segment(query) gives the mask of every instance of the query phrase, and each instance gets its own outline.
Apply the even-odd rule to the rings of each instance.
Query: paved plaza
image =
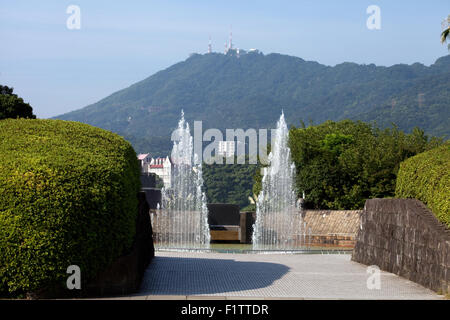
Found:
[[[416,299],[443,299],[438,294],[415,283],[390,273],[381,272],[381,289],[367,289],[367,279],[371,276],[367,272],[367,266],[351,261],[351,255],[347,254],[245,254],[211,253],[167,252],[157,251],[154,259],[145,274],[140,293],[128,298],[135,299],[278,299]]]

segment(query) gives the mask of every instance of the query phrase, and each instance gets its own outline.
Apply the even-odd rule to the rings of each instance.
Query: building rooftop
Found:
[[[150,154],[148,153],[146,154],[138,154],[137,158],[139,159],[137,160],[143,160]]]

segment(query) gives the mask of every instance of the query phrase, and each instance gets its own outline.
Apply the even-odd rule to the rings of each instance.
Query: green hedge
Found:
[[[442,222],[450,228],[450,142],[439,147],[412,157],[401,163],[397,179],[396,190],[396,197],[401,198],[415,198],[420,200],[426,204],[437,217]]]
[[[113,260],[130,249],[134,238],[138,204],[137,195],[140,187],[139,168],[135,152],[130,144],[116,134],[81,123],[56,120],[7,120],[0,121],[0,292],[17,295],[42,289],[53,290],[65,286],[67,277],[66,270],[69,265],[78,265],[81,269],[82,285],[108,266]]]

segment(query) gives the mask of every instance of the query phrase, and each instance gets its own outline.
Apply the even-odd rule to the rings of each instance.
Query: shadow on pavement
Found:
[[[258,289],[270,286],[273,282],[282,277],[289,271],[288,267],[282,264],[266,262],[244,262],[231,259],[191,258],[179,257],[160,257],[156,256],[146,271],[141,287],[139,295],[197,295],[222,293]]]

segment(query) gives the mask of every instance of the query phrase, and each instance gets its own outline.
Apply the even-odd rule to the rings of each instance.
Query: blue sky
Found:
[[[30,103],[38,117],[45,118],[81,108],[187,58],[191,52],[205,53],[207,49],[208,37],[212,37],[213,50],[222,52],[232,26],[234,46],[245,49],[257,48],[266,53],[276,52],[296,56],[328,65],[335,65],[346,61],[389,66],[394,64],[419,62],[430,66],[438,57],[448,54],[447,46],[439,43],[442,22],[450,12],[450,0],[420,1],[337,0],[277,1],[210,1],[152,1],[60,0],[44,1],[0,0],[0,84],[14,87],[16,93]],[[67,7],[72,4],[81,7],[81,30],[70,30],[66,28]],[[366,8],[370,5],[378,5],[381,10],[381,30],[369,30],[366,26],[367,15]]]

